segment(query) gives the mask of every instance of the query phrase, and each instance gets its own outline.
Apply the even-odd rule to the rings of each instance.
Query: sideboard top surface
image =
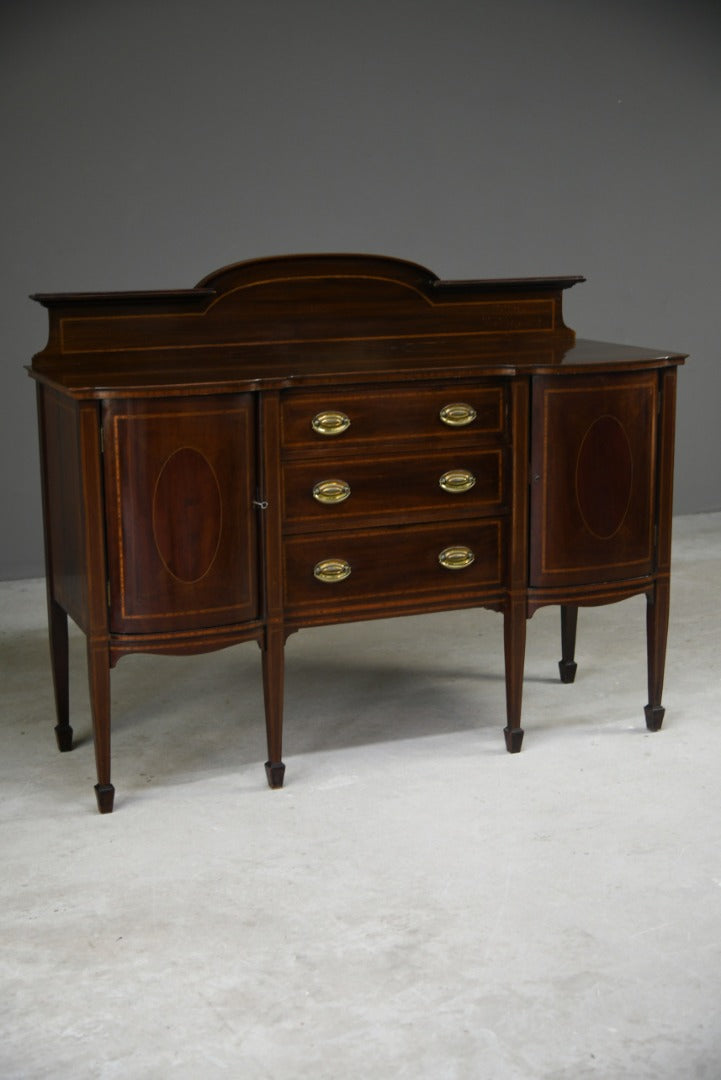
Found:
[[[562,292],[585,279],[576,277],[443,281],[418,264],[380,256],[356,255],[282,256],[234,264],[205,277],[194,289],[144,292],[34,294],[49,313],[49,338],[45,349],[34,357],[30,374],[78,398],[127,394],[209,392],[370,381],[374,383],[450,377],[459,379],[530,372],[681,364],[683,354],[575,339],[575,333],[563,323]]]

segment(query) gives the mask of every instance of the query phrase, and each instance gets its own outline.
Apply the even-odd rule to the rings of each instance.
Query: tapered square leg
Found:
[[[269,786],[274,789],[281,788],[284,782],[285,766],[282,760],[282,736],[284,693],[284,657],[285,635],[282,627],[272,626],[266,629],[262,650],[263,685],[268,753],[268,760],[265,765],[266,774]]]
[[[105,814],[113,811],[114,790],[111,780],[110,707],[110,675],[108,646],[106,640],[94,641],[88,638],[87,649],[89,686],[93,726],[93,736],[97,775],[97,782],[95,789],[99,812]]]
[[[561,682],[565,684],[570,684],[574,682],[577,669],[575,657],[576,634],[578,609],[577,605],[561,605],[561,629],[562,657],[559,663],[559,670]]]
[[[647,729],[651,731],[659,731],[664,720],[665,711],[661,703],[664,679],[666,647],[668,629],[670,590],[668,580],[663,579],[656,582],[652,593],[647,596],[647,648],[648,670],[648,689],[649,701],[644,710]]]
[[[99,784],[95,785],[95,791],[98,809],[101,814],[111,813],[113,810],[114,797],[115,791],[113,784]]]
[[[506,749],[511,753],[518,753],[521,748],[524,733],[521,727],[521,719],[526,633],[526,609],[525,600],[511,600],[504,612],[504,637],[507,725],[504,730]]]
[[[73,731],[69,721],[69,664],[68,641],[68,618],[66,612],[48,595],[48,615],[50,656],[56,712],[56,725],[54,729],[58,749],[62,752],[69,752],[73,746]]]

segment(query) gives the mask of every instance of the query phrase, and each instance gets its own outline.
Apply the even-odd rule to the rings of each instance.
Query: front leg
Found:
[[[265,631],[262,649],[263,684],[268,751],[268,760],[265,765],[268,783],[271,788],[282,788],[284,779],[285,766],[282,760],[282,739],[284,692],[284,656],[285,636],[283,626],[268,626]]]
[[[647,595],[647,650],[649,703],[644,707],[646,723],[648,731],[658,731],[662,726],[665,710],[661,704],[664,679],[666,647],[668,628],[670,591],[668,578],[657,581],[652,592]]]
[[[89,686],[97,776],[97,783],[95,787],[98,809],[101,814],[113,812],[114,788],[111,782],[110,698],[110,670],[108,645],[106,640],[94,641],[88,638],[87,649]]]
[[[522,699],[526,635],[526,608],[525,599],[509,599],[504,612],[504,639],[507,723],[504,733],[507,750],[511,753],[518,753],[521,749],[524,734],[521,724]]]
[[[578,605],[561,605],[561,625],[562,657],[559,663],[559,670],[561,682],[565,684],[574,683],[577,667],[575,660],[575,650],[578,609]]]

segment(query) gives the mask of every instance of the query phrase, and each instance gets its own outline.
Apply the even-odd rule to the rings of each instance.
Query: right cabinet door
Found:
[[[653,572],[658,388],[656,371],[598,375],[537,376],[533,381],[532,407],[531,524],[529,583],[532,587],[563,586],[638,578]]]

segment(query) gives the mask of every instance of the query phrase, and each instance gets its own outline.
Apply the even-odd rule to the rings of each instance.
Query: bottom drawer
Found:
[[[447,597],[449,605],[480,593],[497,591],[503,585],[505,568],[504,521],[496,519],[450,523],[287,538],[284,550],[284,581],[286,610],[289,614],[329,611],[351,607],[376,607],[378,602],[388,601],[398,608],[414,606],[426,599],[437,603]]]

